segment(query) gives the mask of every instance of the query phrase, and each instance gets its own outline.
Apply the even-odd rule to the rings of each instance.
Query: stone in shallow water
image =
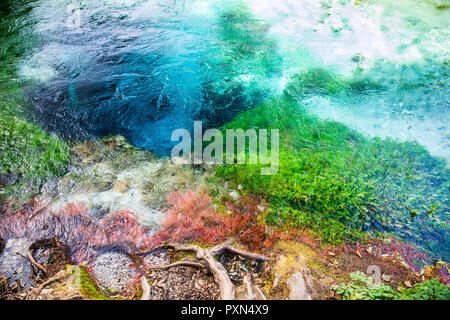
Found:
[[[2,254],[0,257],[0,275],[2,275],[9,279],[9,285],[12,286],[18,281],[20,285],[26,288],[31,287],[31,282],[32,268],[30,262],[26,257],[28,248],[32,243],[32,241],[26,238],[11,238],[6,243]]]
[[[0,186],[7,186],[14,185],[17,181],[19,178],[16,174],[10,173],[0,173]]]
[[[308,294],[306,285],[305,281],[301,272],[296,272],[288,279],[286,283],[290,290],[289,300],[311,300],[311,296]]]
[[[123,181],[119,181],[115,183],[113,187],[113,190],[120,193],[124,193],[128,191],[129,190],[129,186],[124,182]]]
[[[93,276],[99,285],[108,290],[118,292],[120,293],[129,291],[134,283],[134,279],[137,270],[133,266],[133,261],[128,255],[118,252],[108,252],[97,257],[93,263]]]

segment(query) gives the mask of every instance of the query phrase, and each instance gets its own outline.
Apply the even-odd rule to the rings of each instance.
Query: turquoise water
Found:
[[[34,113],[48,131],[71,137],[118,133],[127,136],[135,145],[161,153],[167,153],[171,148],[170,137],[172,131],[178,128],[191,128],[193,120],[203,120],[213,126],[218,126],[232,119],[234,115],[260,102],[271,93],[270,78],[277,71],[259,65],[258,49],[274,50],[270,54],[276,55],[274,42],[266,38],[266,33],[258,28],[259,21],[250,22],[240,13],[233,13],[234,7],[229,10],[219,9],[206,2],[176,1],[169,5],[166,1],[105,2],[90,2],[82,6],[80,27],[72,29],[66,26],[66,5],[60,2],[44,1],[31,12],[36,18],[36,34],[44,38],[42,45],[24,60],[19,72],[24,78],[35,80],[28,93]],[[240,57],[235,51],[235,42],[241,42],[245,47]],[[237,28],[230,32],[225,28]],[[239,78],[249,78],[248,82]]]
[[[22,62],[19,72],[22,78],[35,80],[29,94],[34,113],[48,130],[69,137],[118,133],[127,136],[136,145],[166,154],[171,147],[169,136],[175,128],[192,128],[192,120],[203,120],[211,126],[218,126],[232,119],[234,115],[261,102],[265,98],[281,91],[291,76],[314,67],[323,67],[344,77],[364,76],[380,84],[385,90],[326,97],[318,93],[304,98],[304,104],[321,117],[338,120],[372,136],[393,137],[405,140],[416,140],[427,147],[432,154],[449,159],[448,66],[448,10],[437,10],[432,4],[415,1],[399,1],[394,5],[381,1],[363,1],[359,4],[349,1],[205,1],[180,1],[37,1],[30,15],[36,23],[34,30],[40,42]],[[80,9],[80,27],[68,27],[67,22],[73,14],[67,6]]]
[[[417,141],[434,156],[450,160],[449,97],[449,10],[438,6],[438,1],[352,1],[237,0],[133,1],[69,1],[42,0],[30,2],[30,10],[10,23],[23,25],[33,36],[26,53],[20,55],[16,79],[22,83],[27,101],[27,114],[49,133],[74,140],[113,134],[125,135],[134,145],[166,156],[174,145],[170,140],[172,131],[179,128],[191,129],[194,120],[204,120],[204,127],[218,127],[230,121],[239,113],[256,106],[269,97],[280,94],[293,76],[320,68],[342,81],[361,81],[351,90],[328,92],[311,90],[297,97],[300,104],[319,117],[341,122],[371,137],[389,137],[403,141]],[[448,248],[448,231],[437,236],[443,248]],[[79,24],[69,23],[75,14],[79,14]],[[441,210],[444,217],[448,216],[448,207]]]

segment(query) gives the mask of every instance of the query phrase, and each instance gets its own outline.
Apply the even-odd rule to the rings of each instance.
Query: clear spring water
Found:
[[[116,133],[126,135],[135,145],[166,154],[171,147],[169,134],[179,127],[192,128],[192,120],[201,119],[216,127],[232,119],[234,115],[281,91],[291,75],[316,67],[323,67],[339,75],[350,77],[360,68],[366,76],[388,88],[382,92],[324,97],[320,95],[308,97],[303,103],[319,116],[340,121],[372,136],[393,137],[405,140],[417,140],[433,154],[450,159],[449,128],[448,73],[449,45],[448,10],[437,10],[433,1],[373,1],[279,1],[259,0],[225,1],[221,0],[147,1],[64,1],[40,0],[30,14],[39,43],[22,62],[19,73],[22,78],[37,80],[29,92],[35,113],[47,129],[68,136]],[[79,28],[68,25],[74,9],[79,8]]]
[[[300,102],[319,117],[340,121],[370,136],[392,137],[404,140],[416,140],[433,154],[449,160],[450,154],[448,62],[449,58],[449,10],[438,6],[442,1],[403,0],[399,1],[379,1],[219,0],[186,0],[72,1],[41,0],[33,2],[32,9],[21,19],[11,23],[32,24],[34,40],[28,53],[21,57],[17,73],[20,80],[26,81],[26,95],[31,113],[49,133],[57,133],[69,139],[111,134],[123,134],[135,145],[165,155],[172,147],[170,140],[173,129],[192,128],[192,121],[202,119],[210,127],[219,126],[233,119],[236,114],[256,105],[268,97],[281,93],[291,76],[316,68],[326,69],[340,77],[349,79],[359,74],[382,86],[384,90],[365,90],[357,93],[343,92],[332,95],[310,94]],[[78,8],[80,25],[68,24]]]

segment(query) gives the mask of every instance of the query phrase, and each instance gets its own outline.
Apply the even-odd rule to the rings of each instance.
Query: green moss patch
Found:
[[[1,17],[0,28],[0,40],[2,44],[2,50],[0,50],[0,152],[0,199],[20,194],[23,198],[39,191],[40,186],[44,179],[63,173],[69,158],[69,151],[67,145],[59,138],[47,135],[44,131],[28,121],[23,108],[25,102],[22,95],[19,82],[16,78],[16,71],[18,58],[27,52],[34,40],[30,23],[25,23],[26,13],[31,9],[32,5],[11,4],[5,5],[5,9],[11,7],[11,12],[0,12]]]

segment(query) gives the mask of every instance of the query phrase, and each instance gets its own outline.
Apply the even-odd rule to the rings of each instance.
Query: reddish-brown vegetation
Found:
[[[232,237],[251,251],[267,251],[280,240],[290,240],[297,239],[315,247],[320,246],[320,241],[312,236],[308,231],[301,231],[291,228],[280,230],[266,225],[262,220],[266,206],[261,198],[254,196],[244,196],[235,201],[227,199],[222,199],[226,214],[214,209],[211,198],[207,195],[189,190],[185,193],[173,192],[169,197],[170,208],[163,228],[155,235],[154,242],[159,243],[166,241],[185,242],[195,242],[212,245],[222,242],[228,238]]]
[[[163,227],[155,236],[154,241],[159,242],[167,241],[184,242],[197,242],[212,245],[225,240],[227,237],[234,236],[255,221],[257,213],[255,210],[247,210],[240,212],[231,212],[224,214],[216,212],[212,204],[210,196],[189,190],[184,193],[178,192],[174,192],[169,195],[168,200],[171,206],[167,214],[166,220]]]
[[[319,240],[306,230],[301,231],[291,228],[278,229],[267,225],[262,221],[267,205],[257,196],[243,196],[235,201],[223,198],[220,204],[220,210],[216,210],[211,198],[207,195],[189,190],[185,192],[172,192],[168,198],[170,206],[163,226],[153,236],[150,229],[139,224],[134,213],[127,211],[115,212],[97,221],[83,204],[68,204],[57,212],[52,212],[44,207],[38,201],[33,201],[19,210],[14,211],[4,206],[0,215],[0,237],[6,241],[11,238],[26,237],[32,240],[47,239],[55,236],[69,248],[72,261],[77,264],[86,263],[88,271],[93,260],[99,253],[109,250],[117,250],[135,257],[146,252],[164,242],[197,243],[211,246],[224,241],[228,238],[233,238],[251,251],[260,252],[268,252],[279,240],[294,240],[304,242],[324,255],[335,254],[345,251],[349,251],[381,257],[406,264],[418,272],[417,261],[427,260],[427,257],[410,246],[394,239],[387,243],[380,240],[369,240],[365,244],[347,245],[330,248],[322,246]],[[435,275],[437,268],[427,270],[429,274]],[[448,281],[448,276],[444,281]]]

